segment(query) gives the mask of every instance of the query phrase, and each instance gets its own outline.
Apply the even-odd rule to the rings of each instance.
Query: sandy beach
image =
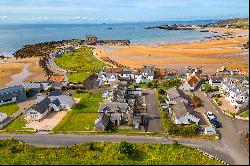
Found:
[[[26,58],[20,59],[10,58],[6,58],[2,60],[0,60],[0,87],[2,87],[18,85],[24,82],[30,82],[43,81],[47,80],[47,78],[44,73],[42,69],[39,65],[39,58],[33,58]]]
[[[248,68],[248,61],[249,57],[248,52],[241,49],[241,44],[248,41],[248,35],[245,34],[248,31],[244,30],[234,29],[215,28],[216,29],[208,29],[222,33],[223,32],[229,32],[233,33],[237,37],[226,37],[219,39],[211,39],[207,40],[190,42],[180,43],[154,44],[146,44],[142,45],[138,44],[134,44],[129,46],[103,46],[97,47],[103,51],[99,51],[97,56],[102,57],[108,57],[116,61],[121,64],[131,67],[142,67],[142,65],[155,65],[156,67],[163,68],[184,69],[187,65],[194,66],[202,66],[205,71],[210,72],[216,71],[216,68],[222,65],[229,66],[232,68],[237,68],[247,70]],[[241,37],[240,33],[244,33]]]

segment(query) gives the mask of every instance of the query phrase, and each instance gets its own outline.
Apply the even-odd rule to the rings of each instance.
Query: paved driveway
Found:
[[[211,98],[207,98],[207,96],[200,91],[195,91],[194,94],[201,98],[204,103],[204,109],[207,111],[211,111],[216,115],[218,120],[222,123],[222,127],[218,130],[221,135],[221,140],[225,147],[225,150],[229,152],[228,153],[233,159],[234,160],[234,164],[241,164],[245,165],[249,164],[249,159],[248,152],[246,152],[242,146],[240,139],[240,134],[244,131],[249,131],[249,121],[245,121],[236,119],[234,119],[222,113],[219,107],[215,104]]]
[[[149,121],[148,130],[152,132],[156,132],[158,133],[162,132],[162,128],[161,117],[160,113],[158,109],[157,100],[157,91],[155,90],[147,89],[143,89],[143,93],[145,94],[145,101],[147,105],[147,112],[149,116]]]

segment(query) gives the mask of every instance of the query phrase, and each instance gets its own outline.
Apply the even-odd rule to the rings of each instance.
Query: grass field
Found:
[[[68,75],[69,80],[72,82],[81,82],[83,81],[90,75],[94,72],[97,72],[102,69],[102,68],[105,64],[102,62],[96,59],[93,55],[91,48],[84,46],[73,52],[67,52],[63,54],[60,58],[56,58],[55,60],[56,64],[63,68],[68,70],[77,71],[77,73],[73,73]]]
[[[103,164],[108,165],[121,164],[125,165],[134,164],[153,165],[151,164],[166,165],[222,165],[222,163],[216,160],[211,159],[203,155],[195,149],[181,145],[171,144],[131,144],[134,149],[134,156],[127,155],[119,151],[120,143],[95,143],[86,143],[77,145],[70,147],[62,147],[58,148],[46,147],[38,147],[32,146],[16,140],[1,140],[0,143],[1,150],[0,153],[0,165],[21,165],[25,164],[29,165],[33,164],[56,165],[75,165],[79,164],[84,165],[93,164],[98,165]]]
[[[240,116],[245,117],[243,118],[249,117],[249,111],[250,110],[246,111],[240,114]]]
[[[74,98],[81,98],[81,100],[74,106],[72,110],[67,113],[67,114],[62,120],[53,130],[56,131],[89,131],[93,129],[95,120],[96,120],[99,114],[96,112],[98,112],[99,102],[103,100],[100,93],[93,93],[91,94],[87,93],[83,93],[79,94],[75,93],[73,95]]]
[[[27,122],[22,120],[22,119],[24,115],[22,114],[17,118],[4,128],[4,130],[8,131],[9,129],[9,131],[20,130],[32,130],[34,129],[28,128],[24,128]]]
[[[0,112],[6,113],[7,115],[8,116],[9,116],[16,112],[18,109],[19,108],[17,104],[15,103],[11,103],[9,104],[8,104],[0,106]]]

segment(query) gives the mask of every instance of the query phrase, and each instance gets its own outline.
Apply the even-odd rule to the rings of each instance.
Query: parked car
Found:
[[[207,112],[207,116],[211,122],[212,119],[216,119],[215,115],[210,111]]]
[[[221,126],[218,120],[216,119],[212,119],[211,122],[214,128],[220,128]]]

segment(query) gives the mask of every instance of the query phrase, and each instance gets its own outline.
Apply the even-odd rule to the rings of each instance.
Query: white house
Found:
[[[219,87],[220,86],[222,81],[223,81],[223,77],[210,77],[209,79],[209,83],[212,87],[216,88],[214,87]]]
[[[32,120],[39,120],[46,116],[49,112],[56,112],[64,109],[65,110],[71,109],[75,102],[70,96],[63,95],[59,95],[61,96],[53,96],[45,97],[39,96],[37,99],[37,104],[26,110],[25,113],[29,119],[30,118]]]
[[[5,113],[0,112],[0,122],[2,122],[7,118],[7,114]]]
[[[192,115],[188,112],[186,107],[184,103],[182,102],[178,102],[172,106],[169,111],[170,112],[172,112],[174,119],[175,124],[186,124],[186,125],[190,124],[191,121],[196,123],[198,126],[198,124],[200,120],[200,119],[196,117],[193,115]]]
[[[143,70],[142,71],[142,82],[148,82],[153,80],[154,79],[154,75],[155,67],[153,66],[144,66]]]
[[[110,73],[102,71],[100,73],[99,71],[98,78],[99,82],[100,80],[100,84],[110,84],[108,83],[112,82],[118,81],[118,75],[115,73]]]
[[[228,100],[233,107],[238,111],[247,107],[248,107],[249,99],[249,86],[244,84],[242,83],[244,82],[238,82],[234,80],[228,78],[224,78],[224,79],[221,84],[220,88],[220,92],[224,95],[226,100]]]
[[[27,116],[29,118],[33,120],[39,120],[46,116],[48,113],[49,111],[50,113],[52,107],[50,107],[51,101],[50,99],[46,97],[46,98],[43,99],[43,100],[32,107],[26,110],[25,113]]]

